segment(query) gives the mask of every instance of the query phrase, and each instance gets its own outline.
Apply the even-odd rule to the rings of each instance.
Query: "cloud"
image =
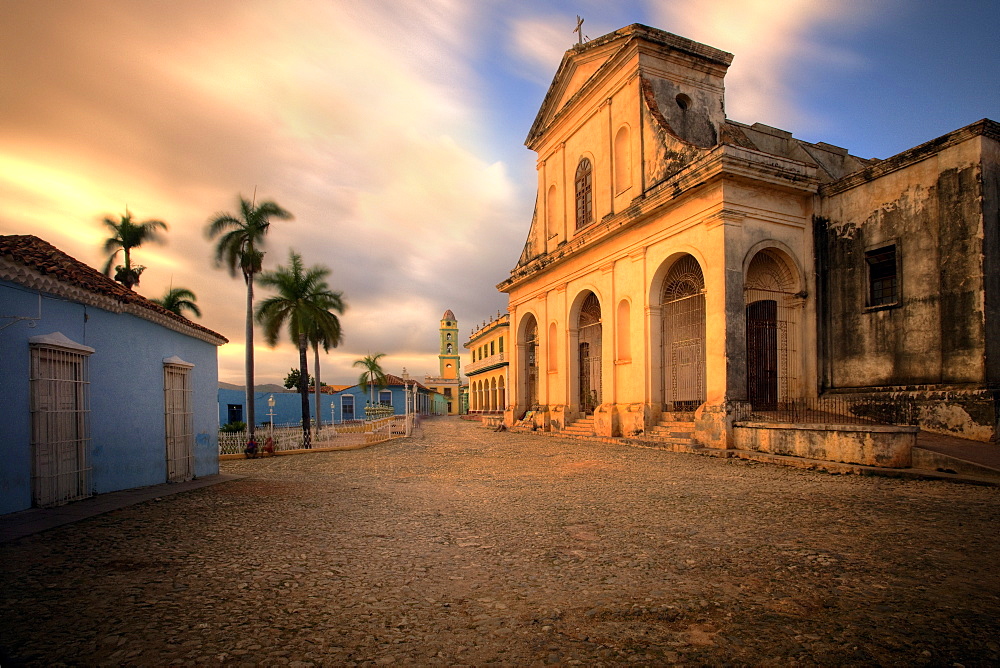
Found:
[[[518,70],[522,76],[536,83],[546,85],[551,81],[566,50],[572,47],[576,37],[567,30],[566,18],[562,16],[538,17],[530,16],[513,19],[509,22],[509,33],[507,50],[516,61],[523,67]]]
[[[0,72],[5,102],[0,113],[0,233],[35,233],[95,267],[103,265],[101,217],[123,213],[126,204],[139,219],[161,218],[170,225],[167,245],[138,248],[135,261],[147,266],[139,291],[157,297],[171,285],[194,289],[205,316],[199,321],[233,341],[220,352],[220,379],[242,382],[245,285],[212,264],[212,246],[204,237],[205,222],[216,212],[237,210],[236,194],[273,199],[296,215],[294,222],[275,221],[267,242],[267,267],[286,262],[289,247],[300,251],[306,263],[331,267],[330,286],[344,292],[350,309],[343,317],[346,344],[329,356],[323,375],[332,383],[337,373],[356,376],[349,363],[369,351],[389,352],[388,364],[406,360],[414,374],[437,371],[437,320],[447,307],[456,310],[463,325],[494,311],[504,301],[494,288],[516,259],[524,224],[506,166],[486,149],[478,114],[482,83],[469,64],[482,46],[473,38],[483,15],[461,0],[435,0],[419,3],[374,2],[246,1],[138,3],[104,0],[85,4],[8,2],[0,8],[0,37],[6,46]],[[279,380],[298,359],[290,343],[268,350],[257,338],[257,367],[260,380]]]
[[[821,26],[827,33],[835,27],[848,27],[861,21],[873,10],[869,5],[857,1],[832,3],[825,0],[791,0],[778,4],[768,0],[670,0],[650,3],[658,25],[667,26],[669,31],[733,53],[735,57],[726,77],[727,117],[747,123],[760,122],[796,131],[821,127],[825,121],[814,114],[804,112],[797,103],[794,91],[801,75],[799,69],[804,63],[835,60],[841,66],[858,66],[860,55],[822,44],[817,35]]]

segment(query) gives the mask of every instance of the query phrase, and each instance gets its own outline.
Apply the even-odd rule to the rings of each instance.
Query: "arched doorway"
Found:
[[[580,410],[587,414],[592,414],[601,401],[602,374],[601,367],[602,339],[601,306],[595,294],[591,291],[584,300],[581,308],[578,322],[579,336],[578,352],[579,374],[579,392]]]
[[[524,354],[522,360],[522,369],[524,381],[524,393],[525,409],[532,410],[538,403],[538,328],[536,318],[529,313],[525,318],[524,333]]]
[[[663,385],[664,410],[674,412],[694,412],[706,399],[705,366],[705,284],[702,270],[696,259],[690,255],[686,255],[675,261],[664,282],[661,301]]]
[[[801,396],[801,361],[798,348],[799,326],[804,301],[802,295],[796,292],[797,283],[796,276],[783,254],[775,249],[765,249],[755,255],[747,268],[744,291],[746,327],[747,398],[755,410],[775,410]]]

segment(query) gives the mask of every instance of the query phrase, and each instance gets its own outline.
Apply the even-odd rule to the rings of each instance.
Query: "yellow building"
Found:
[[[458,415],[463,413],[465,408],[465,400],[460,377],[460,364],[461,358],[458,348],[458,324],[454,313],[449,309],[444,313],[440,322],[439,333],[439,376],[425,376],[424,385],[430,389],[443,395],[447,400],[447,415]]]
[[[509,328],[510,314],[499,314],[495,317],[472,332],[469,341],[463,345],[470,351],[469,363],[465,365],[464,372],[469,381],[469,413],[473,415],[502,415],[506,407],[506,390],[508,383],[508,366],[510,339]]]
[[[896,415],[914,406],[909,424],[986,440],[997,432],[997,399],[988,392],[1000,379],[1000,366],[987,362],[992,343],[983,333],[1000,325],[994,312],[977,307],[957,310],[954,303],[982,304],[1000,248],[977,232],[996,219],[996,199],[982,183],[997,183],[1000,126],[988,119],[883,161],[860,159],[833,145],[796,140],[790,133],[761,124],[747,125],[725,118],[724,80],[732,54],[643,25],[633,25],[567,50],[527,137],[526,146],[537,153],[537,203],[522,255],[508,278],[496,287],[509,296],[505,422],[510,425],[524,420],[543,430],[577,429],[601,436],[635,436],[685,430],[700,446],[733,447],[733,423],[744,410],[769,411],[833,392]],[[948,225],[928,215],[934,211],[948,212]],[[473,406],[493,407],[492,399],[473,399]],[[949,185],[962,173],[962,188]]]

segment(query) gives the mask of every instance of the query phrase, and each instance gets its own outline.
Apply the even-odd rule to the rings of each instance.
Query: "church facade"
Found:
[[[830,144],[804,142],[777,128],[733,122],[725,116],[724,79],[733,55],[676,35],[636,24],[567,50],[525,142],[537,155],[538,190],[534,214],[521,258],[498,289],[508,294],[511,338],[505,421],[511,426],[529,416],[535,429],[562,430],[575,421],[591,419],[595,435],[628,437],[651,433],[664,421],[690,421],[696,442],[709,447],[733,447],[734,424],[747,415],[821,401],[842,411],[983,441],[996,440],[1000,381],[1000,205],[1000,124],[985,119],[886,160],[867,160]]]

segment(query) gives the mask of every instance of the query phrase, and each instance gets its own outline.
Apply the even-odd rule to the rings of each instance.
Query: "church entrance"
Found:
[[[663,381],[664,410],[672,412],[694,412],[706,399],[705,368],[705,284],[701,268],[694,256],[686,255],[674,264],[665,280],[661,303],[662,315],[662,352],[663,368],[661,376]]]
[[[579,320],[579,339],[578,352],[579,368],[580,410],[587,414],[592,414],[601,401],[602,378],[601,363],[602,337],[601,310],[600,304],[595,294],[590,292],[582,304]]]
[[[538,333],[537,322],[533,316],[529,314],[526,318],[525,332],[524,365],[523,369],[525,382],[524,388],[525,394],[526,410],[532,410],[538,403],[538,362],[537,358],[538,340]]]
[[[778,340],[777,301],[769,299],[754,302],[746,306],[746,334],[748,399],[757,410],[776,410],[778,401]]]
[[[802,362],[799,351],[799,327],[804,301],[803,296],[795,292],[797,284],[796,277],[784,255],[776,249],[765,249],[756,254],[748,266],[744,294],[745,303],[747,399],[755,410],[762,411],[782,410],[802,396],[801,375]]]

